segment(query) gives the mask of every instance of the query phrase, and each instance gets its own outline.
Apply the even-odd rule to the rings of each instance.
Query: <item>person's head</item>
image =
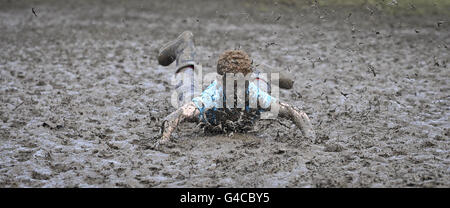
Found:
[[[241,50],[227,50],[219,56],[219,59],[217,65],[217,73],[221,75],[225,75],[225,73],[242,73],[245,77],[248,73],[252,73],[252,61],[247,53]]]

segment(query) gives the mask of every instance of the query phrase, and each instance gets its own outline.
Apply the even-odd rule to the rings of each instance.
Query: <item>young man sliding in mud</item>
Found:
[[[158,61],[160,65],[167,66],[176,60],[175,89],[175,98],[181,106],[163,120],[162,129],[162,135],[155,145],[156,147],[169,141],[171,135],[180,123],[186,121],[197,121],[207,131],[228,133],[239,132],[245,132],[251,129],[252,124],[259,118],[273,118],[277,116],[289,119],[301,130],[304,136],[310,139],[314,139],[315,135],[312,125],[306,113],[288,104],[281,102],[276,98],[268,94],[270,90],[266,74],[261,73],[254,67],[251,58],[242,50],[232,50],[226,51],[219,57],[216,76],[211,79],[212,83],[200,94],[195,91],[201,89],[201,85],[194,85],[194,79],[196,83],[199,76],[197,72],[202,67],[195,64],[195,48],[193,34],[189,31],[185,31],[176,39],[168,43],[159,50]],[[286,89],[292,88],[293,82],[285,73],[272,73],[272,92],[277,90],[279,80],[279,87]],[[267,68],[262,72],[274,72]]]

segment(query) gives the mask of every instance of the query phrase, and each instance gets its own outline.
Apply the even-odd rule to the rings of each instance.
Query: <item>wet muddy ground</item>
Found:
[[[328,7],[312,4],[300,7],[287,1],[268,3],[248,1],[205,2],[171,1],[148,2],[140,1],[12,1],[0,0],[0,187],[450,187],[450,92],[449,77],[450,14],[440,11],[425,16],[383,12],[372,5],[355,7]],[[192,30],[195,35],[199,60],[206,71],[214,71],[218,55],[226,49],[240,48],[250,53],[254,61],[289,70],[296,76],[293,91],[282,90],[280,99],[299,107],[308,113],[319,136],[315,141],[307,141],[290,121],[259,121],[253,133],[207,136],[191,122],[181,125],[168,145],[157,150],[151,148],[159,133],[160,120],[175,109],[169,104],[171,91],[169,79],[175,67],[158,67],[156,57],[158,48],[185,30]]]

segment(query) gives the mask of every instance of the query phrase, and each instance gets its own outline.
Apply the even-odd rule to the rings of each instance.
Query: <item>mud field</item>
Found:
[[[450,187],[450,89],[449,52],[450,40],[449,7],[430,5],[425,14],[417,12],[419,4],[406,9],[412,13],[391,9],[396,6],[384,0],[382,5],[336,6],[322,5],[309,1],[298,3],[287,1],[274,2],[248,1],[205,2],[187,1],[12,1],[0,0],[0,187]],[[158,66],[156,56],[162,44],[174,38],[185,29],[195,33],[199,61],[207,72],[214,72],[220,52],[229,49],[240,48],[248,52],[255,61],[291,71],[295,76],[294,90],[281,90],[281,100],[298,106],[310,116],[318,136],[315,141],[306,140],[292,122],[285,120],[261,120],[249,134],[207,136],[193,123],[182,124],[168,145],[155,150],[151,147],[159,134],[160,119],[175,110],[169,103],[171,88],[168,81],[175,68]]]

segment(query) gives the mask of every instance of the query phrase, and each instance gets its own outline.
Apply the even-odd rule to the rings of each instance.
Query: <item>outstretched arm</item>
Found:
[[[288,104],[279,102],[279,115],[282,117],[289,119],[296,124],[297,127],[299,127],[303,134],[303,135],[312,140],[316,139],[315,138],[315,133],[313,127],[309,118],[306,113]]]
[[[256,102],[257,99],[259,104],[262,108],[266,108],[269,106],[277,105],[279,108],[278,115],[288,119],[295,123],[298,128],[302,131],[303,135],[312,140],[315,140],[315,133],[312,125],[306,113],[288,104],[280,102],[275,98],[270,95],[266,92],[258,88],[256,84],[252,82],[249,85],[250,104],[254,106],[257,104],[251,102]]]
[[[160,144],[165,143],[170,140],[170,136],[175,129],[177,128],[178,124],[186,120],[194,120],[199,117],[200,113],[205,113],[207,109],[219,106],[216,103],[222,100],[218,98],[222,94],[222,90],[215,80],[206,90],[202,92],[201,96],[193,98],[191,102],[187,103],[178,109],[174,112],[168,115],[164,120],[161,139],[159,139],[156,145]]]
[[[198,117],[199,113],[200,113],[198,109],[194,103],[193,102],[189,102],[184,105],[164,118],[162,129],[162,137],[159,139],[157,144],[160,144],[165,143],[170,140],[170,136],[180,123],[186,120],[192,120]]]

